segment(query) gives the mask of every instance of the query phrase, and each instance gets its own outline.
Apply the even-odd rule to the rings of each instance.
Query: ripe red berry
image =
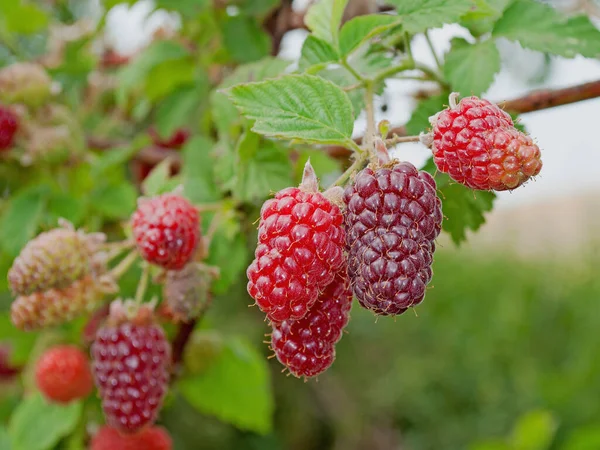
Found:
[[[439,170],[449,174],[452,179],[473,189],[488,190],[492,189],[498,191],[516,188],[540,172],[542,166],[539,147],[533,143],[531,138],[516,129],[509,115],[496,105],[486,100],[468,96],[455,105],[455,96],[451,96],[451,107],[431,118],[432,130],[430,137],[435,163]]]
[[[167,138],[162,138],[154,128],[148,130],[154,144],[161,148],[179,150],[186,143],[188,139],[190,134],[187,130],[180,128],[173,132],[172,135]]]
[[[196,249],[200,238],[200,219],[196,208],[186,199],[176,194],[169,193],[148,199],[141,199],[137,208],[132,217],[133,234],[138,248],[143,258],[149,262],[170,270],[180,270],[191,260]]]
[[[129,435],[123,435],[115,428],[108,426],[102,426],[94,436],[91,442],[90,450],[172,450],[173,447],[172,440],[167,430],[161,427],[154,426],[146,428],[135,434]]]
[[[255,259],[248,268],[248,292],[271,321],[280,322],[284,320],[302,318],[316,301],[320,290],[329,284],[343,263],[343,244],[344,240],[343,217],[339,208],[313,187],[308,189],[301,186],[301,188],[287,188],[277,193],[274,198],[264,203],[261,212],[258,239],[259,244],[255,252]]]
[[[425,288],[432,276],[431,266],[435,247],[434,240],[440,232],[442,219],[441,202],[436,193],[436,183],[428,173],[419,171],[410,163],[402,162],[376,169],[367,168],[358,173],[353,183],[346,188],[344,198],[346,205],[346,248],[348,252],[349,272],[354,293],[362,306],[380,315],[400,315],[409,307],[420,303],[425,295]]]
[[[88,396],[91,392],[93,387],[93,381],[87,356],[78,348],[74,346],[65,345],[52,348],[45,352],[37,362],[35,373],[36,384],[45,397],[54,402],[65,403]]]
[[[19,117],[9,108],[0,104],[0,152],[8,149],[13,146],[14,137],[19,127]]]
[[[107,423],[125,433],[133,433],[154,422],[161,407],[169,379],[170,346],[161,327],[154,324],[151,309],[144,305],[130,318],[131,314],[124,313],[131,305],[124,305],[116,300],[111,306],[111,312],[106,324],[98,330],[95,341],[91,349],[93,371],[101,399]]]
[[[271,346],[280,362],[294,375],[298,377],[313,377],[323,372],[330,367],[335,358],[335,345],[341,338],[343,328],[347,325],[352,302],[352,293],[350,281],[346,271],[342,270],[338,273],[333,281],[322,291],[317,301],[303,318],[296,320],[287,320],[278,324],[272,323],[272,329]]]

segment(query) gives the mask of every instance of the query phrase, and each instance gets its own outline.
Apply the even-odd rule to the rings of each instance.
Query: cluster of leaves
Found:
[[[328,156],[328,146],[359,147],[353,139],[354,121],[365,108],[370,91],[382,94],[387,80],[407,71],[440,88],[432,96],[419,102],[405,129],[413,136],[429,128],[428,117],[444,107],[449,91],[479,95],[489,88],[502,64],[496,43],[500,39],[518,41],[523,47],[567,57],[600,55],[600,33],[584,15],[566,18],[550,7],[534,0],[389,0],[395,11],[352,18],[341,24],[347,0],[321,0],[309,9],[304,20],[310,31],[297,63],[270,56],[272,41],[262,25],[280,4],[274,0],[238,0],[228,7],[207,0],[155,1],[156,7],[180,14],[181,29],[165,38],[158,37],[119,68],[106,67],[96,45],[106,23],[106,15],[116,4],[136,2],[104,0],[104,14],[92,29],[86,29],[76,2],[58,0],[50,7],[19,0],[0,3],[0,67],[25,59],[45,60],[48,72],[62,88],[53,100],[67,106],[79,120],[89,140],[85,156],[72,164],[46,164],[27,167],[0,159],[0,215],[0,274],[4,274],[24,244],[41,230],[53,227],[60,216],[91,231],[100,229],[117,238],[126,236],[120,225],[130,217],[140,191],[153,195],[183,184],[187,198],[196,203],[222,203],[225,219],[213,238],[207,263],[220,267],[221,276],[211,288],[215,295],[230,294],[243,283],[244,270],[252,252],[253,226],[260,204],[271,192],[296,183],[308,156],[323,182],[337,178],[347,163]],[[186,403],[194,409],[255,433],[271,433],[274,404],[268,367],[261,353],[245,338],[225,335],[220,350],[208,368],[183,375],[165,409]],[[11,415],[7,431],[0,425],[0,444],[10,439],[14,449],[45,450],[64,439],[72,449],[83,447],[86,421],[100,420],[96,401],[64,408],[47,404],[37,395],[30,395],[15,408],[21,392],[10,397],[0,411],[2,421]],[[493,204],[494,194],[485,192],[476,194],[436,173],[445,215],[444,228],[458,244],[465,239],[467,230],[477,230]],[[0,331],[12,346],[12,365],[28,367],[52,339],[79,340],[82,321],[51,333],[27,334],[15,332],[8,321],[9,296],[5,276],[0,277]],[[459,23],[470,31],[472,39],[456,39],[438,67],[428,67],[415,58],[409,48],[413,37],[448,23]],[[151,127],[164,138],[183,128],[193,135],[179,153],[153,148],[149,133]],[[134,176],[147,149],[166,157],[143,182]],[[120,284],[124,296],[133,294],[139,271],[133,268]],[[46,423],[43,440],[25,431]],[[173,161],[178,160],[179,173],[173,174]],[[26,379],[24,392],[33,390]],[[424,167],[434,172],[431,161]]]

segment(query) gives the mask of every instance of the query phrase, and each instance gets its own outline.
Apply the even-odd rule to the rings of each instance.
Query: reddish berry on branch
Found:
[[[168,386],[171,352],[170,345],[161,327],[154,322],[152,309],[146,305],[137,306],[131,302],[114,301],[111,305],[111,311],[106,323],[97,333],[96,339],[91,348],[93,370],[107,423],[124,433],[133,433],[154,422],[162,405],[162,401]]]
[[[430,120],[433,128],[430,134],[423,137],[424,143],[431,144],[435,163],[440,171],[448,174],[452,179],[473,189],[501,191],[515,189],[540,172],[542,166],[540,150],[530,137],[516,129],[510,116],[496,105],[486,100],[475,97],[464,98],[456,105],[456,94],[451,94],[450,99],[451,107],[435,115]]]
[[[78,348],[74,346],[65,345],[51,348],[43,354],[36,364],[35,377],[37,386],[46,398],[52,401],[60,403],[67,403],[71,401],[86,397],[90,394],[93,388],[93,381],[87,356]]]
[[[26,245],[14,262],[8,273],[8,280],[13,294],[24,295],[47,290],[52,288],[59,289],[66,287],[90,273],[95,276],[100,275],[105,271],[105,255],[100,249],[105,240],[105,235],[101,233],[86,234],[81,231],[76,231],[70,222],[62,221],[62,226],[40,234]]]
[[[343,328],[347,325],[352,302],[352,292],[350,282],[345,267],[322,292],[317,301],[303,318],[296,320],[287,320],[278,324],[272,323],[271,346],[280,362],[296,377],[313,377],[323,372],[330,367],[335,358],[335,345],[341,338]]]
[[[146,428],[137,433],[130,435],[121,434],[117,429],[105,425],[100,428],[94,436],[91,442],[90,450],[173,450],[172,440],[167,430],[162,427],[154,426]]]
[[[13,145],[14,137],[19,127],[19,117],[8,107],[0,104],[0,152],[10,149]]]
[[[277,193],[274,198],[265,202],[261,210],[257,247],[254,260],[247,270],[249,294],[271,321],[280,322],[285,320],[302,318],[317,300],[320,290],[329,284],[343,263],[343,244],[344,240],[343,217],[340,208],[319,192],[315,172],[308,162],[303,180],[299,188],[287,188]]]
[[[180,270],[192,259],[200,238],[200,219],[197,210],[188,200],[177,194],[169,193],[147,199],[143,198],[138,201],[138,207],[132,217],[133,234],[139,251],[146,261],[170,270]]]
[[[379,315],[398,315],[422,301],[425,295],[425,290],[432,277],[431,265],[435,248],[434,240],[440,234],[442,218],[441,202],[436,193],[436,184],[430,174],[417,170],[411,163],[397,161],[379,168],[367,168],[358,173],[353,183],[346,188],[344,198],[346,205],[346,246],[349,262],[349,272],[354,293],[362,306]]]

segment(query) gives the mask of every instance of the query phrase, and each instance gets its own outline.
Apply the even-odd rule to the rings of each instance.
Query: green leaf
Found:
[[[261,17],[268,13],[278,6],[280,0],[243,0],[238,6],[241,12],[248,15],[257,16]]]
[[[429,28],[441,27],[442,25],[455,22],[473,6],[473,0],[389,0],[389,3],[395,6],[399,16],[406,31],[410,33],[417,33],[422,32]]]
[[[225,342],[224,348],[220,355],[208,368],[203,374],[193,377],[182,379],[179,383],[179,390],[188,402],[201,412],[213,415],[223,421],[231,423],[240,429],[253,431],[262,434],[266,434],[272,430],[272,418],[274,406],[270,382],[269,372],[266,360],[253,346],[243,339],[232,338]]]
[[[34,4],[23,1],[14,0],[0,2],[0,28],[4,25],[5,29],[9,32],[13,33],[28,34],[36,33],[46,28],[49,18],[46,12],[42,9]]]
[[[460,24],[464,26],[470,31],[473,36],[478,37],[483,35],[492,31],[496,21],[500,18],[504,10],[511,2],[511,0],[474,0],[475,4],[466,14],[461,17]]]
[[[305,17],[305,23],[314,36],[323,40],[331,44],[334,48],[338,48],[338,43],[339,29],[348,0],[321,0],[310,7]]]
[[[100,188],[92,193],[90,202],[93,208],[109,219],[125,219],[133,212],[136,206],[137,192],[133,185],[128,182],[124,181],[117,184],[111,184]]]
[[[502,441],[498,440],[491,440],[477,443],[469,446],[469,450],[513,450],[509,445]]]
[[[206,138],[201,136],[196,136],[188,141],[182,150],[182,175],[186,197],[193,202],[208,202],[216,200],[220,198],[214,179],[213,169],[214,161],[211,154],[213,147],[213,142]]]
[[[401,23],[401,19],[396,16],[388,15],[365,15],[356,17],[345,23],[340,32],[339,40],[339,44],[341,56],[345,57],[369,39],[394,27]]]
[[[442,229],[449,233],[454,243],[458,245],[466,240],[466,234],[467,230],[476,231],[485,221],[484,213],[492,210],[493,206],[493,202],[496,196],[493,192],[487,191],[474,191],[462,185],[452,181],[447,174],[438,171],[431,158],[423,169],[434,175],[437,185],[439,196],[442,201],[442,210],[445,218],[442,224]]]
[[[513,430],[512,437],[512,448],[515,450],[546,450],[550,448],[557,428],[557,422],[549,411],[540,410],[538,411],[532,411],[520,417]]]
[[[301,53],[301,56],[299,62],[299,70],[304,71],[312,66],[318,65],[320,69],[324,67],[328,64],[339,61],[339,56],[336,50],[327,42],[314,36],[309,35],[304,42]]]
[[[262,29],[254,18],[240,15],[232,17],[228,17],[222,24],[223,41],[224,45],[234,60],[242,63],[256,61],[268,55],[271,49],[271,44],[269,35]]]
[[[0,313],[0,328],[3,341],[7,342],[11,345],[10,363],[15,366],[23,366],[28,362],[31,352],[35,345],[38,335],[37,333],[29,332],[24,332],[16,328],[13,324],[10,317],[10,312]]]
[[[47,186],[36,186],[35,188],[26,190],[19,193],[12,198],[7,209],[4,212],[0,224],[0,246],[8,255],[13,257],[17,256],[22,247],[32,238],[34,237],[43,218],[47,200]]]
[[[152,197],[163,193],[172,191],[174,187],[171,181],[171,161],[167,158],[154,167],[142,183],[142,192],[145,196]]]
[[[567,18],[551,7],[533,0],[517,0],[507,8],[493,30],[493,37],[502,37],[519,42],[524,47],[539,51],[551,53],[570,58],[574,57],[578,54],[588,57],[595,58],[600,57],[600,31],[595,27],[587,16],[576,16]]]
[[[229,96],[245,116],[256,121],[252,129],[259,134],[281,138],[297,140],[312,143],[350,145],[353,126],[353,116],[352,105],[346,94],[337,86],[322,78],[306,74],[302,75],[287,75],[275,80],[235,86],[228,91]]]
[[[231,74],[224,79],[218,87],[222,89],[230,87],[241,83],[262,81],[266,79],[278,77],[281,74],[290,66],[290,62],[282,59],[270,57],[266,57],[258,61],[238,66]]]
[[[49,199],[47,204],[48,216],[47,222],[55,226],[59,218],[63,218],[71,222],[76,226],[80,225],[86,215],[87,209],[87,203],[85,199],[74,197],[73,194],[61,193],[53,193]]]
[[[408,135],[418,135],[422,132],[424,132],[431,128],[429,118],[446,107],[448,100],[449,92],[445,92],[439,95],[430,97],[419,102],[406,125],[406,130]]]
[[[597,450],[600,446],[600,425],[596,424],[577,428],[572,432],[568,436],[565,443],[561,449],[562,450]]]
[[[145,85],[144,92],[150,101],[155,101],[172,93],[182,86],[193,84],[195,77],[196,65],[193,59],[187,57],[171,61],[167,61],[159,64],[150,70],[145,79]]]
[[[487,91],[493,82],[496,74],[500,71],[501,63],[500,54],[493,39],[490,39],[473,44],[468,43],[466,40],[459,38],[452,39],[452,46],[446,57],[444,65],[444,74],[450,85],[453,91],[460,92],[462,96],[473,95],[479,96]]]
[[[7,430],[4,426],[0,426],[0,449],[5,450],[11,450],[11,445],[10,436]]]
[[[156,40],[130,63],[125,66],[118,74],[119,85],[117,93],[120,103],[124,102],[128,93],[133,90],[145,86],[146,78],[151,71],[160,64],[167,62],[171,62],[189,57],[189,51],[181,44],[177,42],[169,40]]]
[[[280,146],[275,142],[264,140],[255,141],[247,136],[240,139],[237,150],[238,154],[238,160],[236,173],[237,177],[234,194],[239,199],[249,203],[263,200],[271,192],[277,191],[291,185],[292,181],[292,173],[288,149]]]
[[[47,403],[40,394],[36,393],[21,402],[11,417],[9,425],[9,432],[12,444],[12,450],[48,450],[54,447],[60,439],[67,435],[75,428],[82,413],[82,403],[77,401],[72,402],[65,406]]]
[[[336,67],[320,71],[318,75],[332,82],[342,88],[348,87],[356,84],[357,81],[353,74],[343,67]],[[346,94],[350,100],[353,108],[354,118],[365,108],[364,93],[364,88],[359,88],[347,92]]]
[[[196,112],[200,107],[202,99],[204,96],[204,88],[196,86],[192,87],[183,87],[174,92],[162,101],[157,107],[155,119],[159,133],[163,136],[170,136],[178,129],[190,123],[190,117],[193,117]]]
[[[226,293],[233,284],[245,275],[245,271],[248,265],[250,255],[244,234],[239,231],[239,224],[236,219],[231,221],[230,227],[236,227],[238,232],[232,235],[226,231],[227,223],[219,227],[219,231],[216,233],[211,241],[207,263],[219,267],[220,271],[220,275],[218,279],[213,282],[211,292],[216,295],[221,295]]]
[[[192,17],[196,15],[211,5],[211,0],[155,0],[156,8],[158,8],[176,11],[183,15],[183,16],[187,18]]]

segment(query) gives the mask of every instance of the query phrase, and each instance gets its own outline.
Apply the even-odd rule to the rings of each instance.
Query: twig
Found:
[[[137,287],[135,297],[135,301],[138,305],[142,303],[144,296],[146,292],[149,280],[150,266],[146,261],[143,265],[142,275]]]
[[[419,136],[403,136],[393,135],[392,137],[385,140],[386,147],[389,147],[402,143],[417,142],[421,141],[420,140]]]
[[[373,152],[373,141],[375,137],[375,130],[376,128],[374,110],[374,82],[369,80],[365,86],[365,101],[366,117],[367,125],[366,134],[364,140],[364,146],[367,152]]]
[[[136,260],[138,256],[137,250],[132,250],[129,254],[114,267],[110,272],[113,278],[118,279],[125,273],[127,272],[132,265]]]
[[[434,46],[429,35],[429,31],[425,31],[424,35],[428,46],[434,58],[438,70],[442,71],[442,65]]]
[[[357,172],[363,168],[367,164],[369,157],[369,152],[363,151],[362,153],[358,154],[357,158],[349,168],[333,183],[331,187],[336,186],[344,186],[350,178],[354,172]]]

